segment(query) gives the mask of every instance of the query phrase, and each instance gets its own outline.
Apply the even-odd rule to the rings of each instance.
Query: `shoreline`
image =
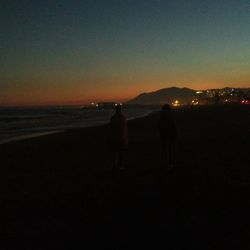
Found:
[[[30,139],[40,138],[45,136],[50,135],[61,133],[65,133],[69,131],[76,131],[84,129],[105,126],[109,123],[107,122],[99,122],[99,123],[80,127],[76,127],[60,129],[57,129],[45,131],[29,133],[22,135],[12,137],[8,139],[4,139],[1,141],[0,139],[0,145],[4,145],[6,144],[18,142]],[[214,106],[210,105],[212,106],[200,106],[191,108],[186,106],[181,108],[173,108],[172,111],[173,113],[177,113],[185,111],[194,110],[203,110],[210,109],[223,108],[227,109],[228,107],[228,106]],[[146,114],[139,115],[135,117],[127,118],[127,121],[134,121],[134,120],[143,118],[151,116],[157,113],[160,109],[156,110],[146,112]],[[228,108],[233,108],[237,107],[246,108],[238,105],[232,105]]]
[[[50,130],[42,132],[33,132],[22,135],[15,136],[8,139],[6,139],[0,140],[0,145],[2,145],[14,142],[21,141],[28,139],[41,137],[45,136],[59,133],[63,133],[69,131],[82,129],[95,127],[104,126],[108,124],[108,122],[99,122],[99,123],[91,125],[87,125],[82,127],[77,127],[61,129]],[[131,121],[137,119],[149,116],[155,112],[156,111],[150,111],[145,114],[134,117],[128,118],[127,121]]]
[[[25,135],[22,135],[14,137],[0,141],[0,145],[3,145],[8,143],[20,141],[32,138],[36,138],[48,135],[59,133],[62,133],[66,130],[54,130],[56,131],[41,132],[33,133]]]

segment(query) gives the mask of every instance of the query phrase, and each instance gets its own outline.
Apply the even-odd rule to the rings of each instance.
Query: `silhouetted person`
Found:
[[[111,117],[110,121],[109,134],[109,140],[110,148],[112,152],[113,156],[113,169],[119,167],[120,169],[124,166],[122,166],[123,162],[122,163],[123,158],[123,154],[126,149],[127,149],[128,145],[128,139],[127,122],[125,117],[122,113],[121,109],[121,105],[117,105],[116,107],[115,105],[115,114]]]
[[[169,169],[173,168],[174,160],[174,145],[177,139],[177,132],[176,128],[172,115],[170,106],[166,103],[162,108],[160,114],[160,116],[158,126],[161,141],[163,154],[164,166],[165,167]]]

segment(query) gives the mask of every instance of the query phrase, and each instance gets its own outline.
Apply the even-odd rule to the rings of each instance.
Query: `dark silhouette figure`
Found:
[[[162,147],[164,165],[167,169],[171,169],[173,168],[174,160],[174,145],[177,139],[177,132],[174,120],[173,120],[170,106],[166,103],[162,108],[160,114],[160,116],[158,126],[161,141]]]
[[[118,166],[121,170],[123,168],[122,163],[123,165],[122,159],[123,161],[123,155],[128,146],[128,139],[127,122],[125,116],[122,114],[121,105],[117,105],[116,107],[115,105],[115,114],[111,117],[110,121],[109,132],[109,145],[113,155],[113,169],[117,168]]]

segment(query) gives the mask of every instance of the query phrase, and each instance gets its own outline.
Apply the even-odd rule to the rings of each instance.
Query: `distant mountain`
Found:
[[[127,104],[131,104],[150,105],[162,104],[166,103],[170,104],[175,101],[177,100],[182,103],[185,104],[190,103],[195,96],[196,92],[197,91],[188,88],[184,88],[170,87],[171,88],[166,88],[155,91],[156,92],[143,93],[132,99],[127,102]]]

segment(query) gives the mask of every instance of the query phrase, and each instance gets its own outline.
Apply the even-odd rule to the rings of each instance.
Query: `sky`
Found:
[[[210,88],[235,87],[250,87],[250,0],[244,0],[105,0],[62,0],[58,1],[44,0],[1,0],[0,8],[0,106],[76,104],[82,104],[94,101],[124,101],[134,97],[140,93],[152,91],[173,86],[192,88],[198,90]]]

